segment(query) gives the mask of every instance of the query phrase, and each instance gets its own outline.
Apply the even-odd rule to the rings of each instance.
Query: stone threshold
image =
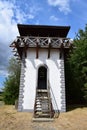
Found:
[[[55,120],[52,118],[32,118],[32,121],[35,122],[51,122]]]

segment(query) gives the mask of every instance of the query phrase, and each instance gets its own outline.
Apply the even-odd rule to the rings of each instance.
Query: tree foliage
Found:
[[[20,76],[20,65],[16,59],[15,58],[11,58],[9,62],[8,71],[9,74],[4,83],[3,95],[3,99],[6,104],[14,104],[16,99],[18,99],[19,88]]]
[[[71,89],[71,94],[74,98],[74,102],[77,98],[78,102],[84,101],[83,100],[87,101],[87,25],[86,25],[84,30],[79,30],[78,34],[77,34],[75,39],[74,40],[74,44],[76,48],[73,51],[70,55],[70,58],[68,59],[68,63],[67,63],[69,71],[68,69],[69,76],[68,79],[67,79],[69,82],[67,86],[68,87],[69,85],[69,93]],[[69,78],[70,76],[71,78],[70,80]],[[69,96],[70,98],[70,95]]]

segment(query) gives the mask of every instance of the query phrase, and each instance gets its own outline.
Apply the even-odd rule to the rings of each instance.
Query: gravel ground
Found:
[[[87,107],[77,108],[71,111],[65,113],[61,113],[59,117],[59,118],[56,119],[52,122],[34,122],[32,121],[33,113],[25,112],[17,112],[14,107],[15,106],[7,106],[5,105],[0,107],[0,130],[87,130]]]

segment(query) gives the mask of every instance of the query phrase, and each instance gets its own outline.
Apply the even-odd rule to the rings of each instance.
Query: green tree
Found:
[[[4,83],[3,95],[3,99],[6,105],[7,104],[13,104],[16,102],[14,101],[18,99],[19,88],[20,78],[20,64],[15,58],[11,58],[9,62],[8,71],[9,74]]]
[[[78,34],[77,34],[75,39],[74,40],[74,44],[76,48],[72,50],[74,51],[70,54],[70,58],[68,60],[68,64],[70,73],[69,74],[71,78],[72,79],[67,80],[71,83],[68,83],[67,88],[68,86],[68,84],[70,88],[68,89],[72,91],[72,95],[73,95],[75,99],[74,100],[78,98],[79,102],[84,99],[87,103],[87,25],[86,25],[84,30],[79,30]]]

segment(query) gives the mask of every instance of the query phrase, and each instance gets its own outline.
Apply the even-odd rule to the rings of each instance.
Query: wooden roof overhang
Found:
[[[67,37],[67,35],[70,29],[70,26],[54,26],[40,25],[27,25],[20,24],[16,25],[18,26],[18,31],[19,29],[20,36],[33,36],[38,37],[36,36],[45,37]]]
[[[18,25],[18,29],[19,29],[20,36],[17,37],[15,41],[14,40],[10,46],[11,47],[13,47],[13,51],[15,51],[15,56],[18,56],[19,55],[22,60],[22,56],[24,52],[26,58],[27,54],[27,49],[30,48],[36,48],[36,58],[38,58],[38,52],[40,48],[43,48],[48,49],[48,58],[50,58],[50,49],[59,49],[63,50],[67,49],[68,50],[73,47],[73,43],[70,38],[66,38],[67,35],[70,28],[68,25],[68,27],[60,26],[49,26],[33,25]],[[16,52],[15,50],[16,48]]]

